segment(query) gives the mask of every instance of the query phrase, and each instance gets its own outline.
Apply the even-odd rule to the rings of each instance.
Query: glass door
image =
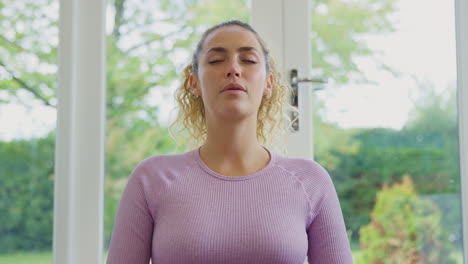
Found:
[[[299,91],[308,96],[306,101],[299,101],[300,121],[313,122],[313,131],[299,135],[304,146],[313,150],[313,158],[326,168],[334,181],[341,203],[356,263],[463,263],[461,184],[457,102],[457,78],[454,1],[364,1],[325,0],[259,1],[257,10],[263,17],[257,18],[254,5],[254,18],[258,25],[274,24],[276,20],[282,20],[281,26],[263,27],[268,42],[274,41],[276,35],[282,34],[283,39],[278,48],[283,56],[284,75],[288,76],[293,68],[302,66],[287,62],[302,56],[304,61],[311,54],[307,69],[298,72],[301,78],[321,78],[327,80],[326,84],[299,84]],[[310,43],[307,51],[292,47],[295,42]],[[309,10],[306,19],[301,14],[301,10]],[[304,32],[304,24],[309,24],[309,30]],[[271,7],[265,12],[262,3]],[[299,147],[293,142],[290,149]],[[308,157],[303,151],[299,156]]]
[[[369,5],[362,1],[315,1],[312,8],[312,68],[315,74],[327,76],[332,82],[315,93],[314,110],[314,133],[315,159],[326,166],[334,178],[341,201],[357,263],[373,263],[384,258],[391,263],[411,263],[416,260],[426,263],[463,263],[462,242],[461,189],[459,156],[454,1],[416,1],[388,1]]]

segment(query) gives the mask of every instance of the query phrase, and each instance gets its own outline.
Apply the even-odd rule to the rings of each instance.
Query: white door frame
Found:
[[[310,0],[252,0],[252,25],[266,41],[270,48],[273,55],[277,60],[285,80],[289,81],[289,72],[293,69],[297,69],[300,78],[309,77],[311,67],[310,28]],[[287,138],[287,156],[309,159],[313,159],[313,148],[312,89],[310,83],[301,83],[299,86],[298,105],[299,113],[299,131],[289,134]]]

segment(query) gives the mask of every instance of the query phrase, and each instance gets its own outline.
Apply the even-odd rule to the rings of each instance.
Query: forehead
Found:
[[[219,28],[210,33],[205,40],[202,49],[202,53],[204,53],[211,48],[214,47],[234,48],[235,49],[242,46],[248,46],[256,48],[260,52],[262,49],[260,44],[253,32],[240,26],[234,25],[230,25]]]

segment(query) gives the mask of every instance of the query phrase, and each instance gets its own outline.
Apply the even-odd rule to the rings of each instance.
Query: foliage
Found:
[[[0,211],[0,244],[0,253],[11,252],[17,250],[41,250],[50,249],[52,245],[53,196],[54,190],[53,180],[54,144],[54,137],[52,134],[43,139],[21,140],[9,142],[0,142],[0,159],[3,163],[0,167],[0,184],[1,188]]]
[[[414,189],[413,182],[409,176],[404,176],[401,183],[396,183],[390,188],[384,185],[383,189],[377,195],[375,206],[371,215],[371,223],[361,229],[361,245],[362,251],[360,257],[361,263],[371,263],[375,264],[380,263],[416,264],[421,263],[456,263],[453,259],[449,258],[451,251],[450,243],[446,240],[441,227],[441,213],[439,208],[431,201],[417,195]]]
[[[416,107],[409,122],[400,130],[381,128],[344,130],[328,124],[328,131],[321,131],[321,123],[316,131],[322,135],[315,135],[317,144],[327,144],[332,146],[325,151],[317,151],[317,160],[323,163],[333,177],[340,200],[348,229],[352,231],[354,241],[359,240],[359,229],[370,222],[370,214],[373,207],[377,191],[385,184],[391,184],[401,181],[401,175],[411,174],[417,192],[426,195],[440,195],[444,196],[459,195],[460,190],[458,138],[456,111],[455,89],[451,89],[447,92],[437,95],[430,84],[419,82],[418,90],[425,91],[426,96],[420,99],[415,100]],[[459,198],[447,202],[441,198],[438,203],[439,207],[450,213],[444,214],[441,225],[461,244],[461,213]],[[334,139],[334,134],[340,134],[341,141]],[[337,144],[327,142],[327,138],[337,142]],[[329,156],[336,158],[331,163]],[[350,148],[357,144],[356,150]]]
[[[421,148],[389,147],[371,147],[361,149],[356,153],[351,155],[337,154],[341,162],[341,166],[335,170],[330,172],[333,176],[337,191],[339,195],[348,228],[352,230],[356,240],[359,228],[369,222],[370,211],[373,206],[374,200],[377,190],[381,188],[384,183],[390,184],[401,180],[400,173],[414,173],[418,189],[424,190],[428,193],[435,192],[445,192],[456,189],[454,184],[446,179],[456,175],[447,175],[443,166],[445,157],[439,149]],[[453,221],[459,221],[456,217]]]
[[[319,115],[318,111],[314,111],[313,115],[314,129],[314,156],[319,163],[325,165],[329,171],[336,171],[341,166],[342,158],[340,155],[351,155],[356,154],[359,150],[359,141],[354,139],[355,135],[360,131],[351,129],[347,130],[339,128],[337,125],[323,121],[321,116]],[[321,104],[318,101],[314,104]]]
[[[37,99],[46,105],[53,107],[56,105],[55,91],[57,76],[58,20],[58,1],[52,0],[23,1],[7,0],[2,0],[0,7],[0,48],[0,92],[5,92],[14,97],[21,97],[20,91],[25,91],[31,94]]]
[[[354,61],[355,57],[362,57],[375,58],[375,54],[379,51],[370,50],[365,43],[362,37],[371,34],[384,34],[395,31],[389,17],[395,10],[395,0],[364,0],[356,1],[334,0],[315,0],[312,9],[312,67],[317,75],[325,76],[334,80],[338,83],[346,83],[355,82],[359,83],[368,81]],[[389,66],[375,59],[376,64],[384,70],[395,72]]]

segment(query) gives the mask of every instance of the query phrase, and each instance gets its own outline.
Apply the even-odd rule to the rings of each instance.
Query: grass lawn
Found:
[[[0,255],[0,264],[27,264],[31,263],[40,264],[51,264],[52,262],[52,253],[50,252],[26,252],[28,253],[24,253],[4,254]]]
[[[26,252],[24,253],[4,254],[0,254],[0,264],[32,264],[30,263],[39,264],[52,264],[52,258],[53,260],[52,252]],[[105,262],[107,258],[107,252],[105,252],[104,257],[104,259],[102,263],[106,263]]]

